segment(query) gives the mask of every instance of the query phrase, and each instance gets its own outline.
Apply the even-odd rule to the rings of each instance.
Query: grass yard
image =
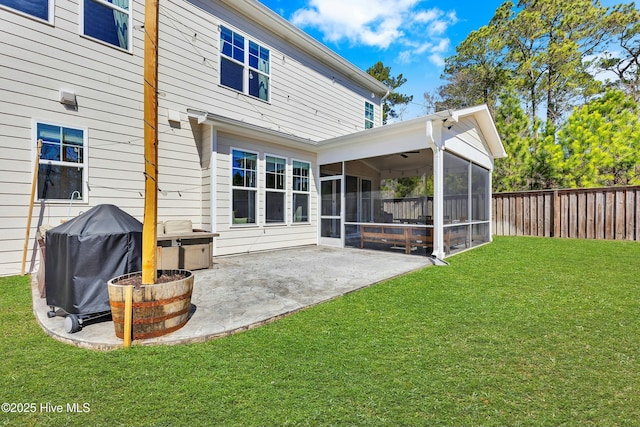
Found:
[[[398,426],[434,425],[559,426],[640,426],[640,243],[500,237],[493,244],[452,257],[449,267],[429,268],[354,293],[247,332],[201,344],[167,347],[140,347],[104,352],[80,349],[54,341],[39,328],[32,313],[28,278],[0,278],[0,349],[0,401],[14,403],[0,414],[0,425],[153,426],[246,426],[327,425]],[[8,408],[23,412],[5,412]]]

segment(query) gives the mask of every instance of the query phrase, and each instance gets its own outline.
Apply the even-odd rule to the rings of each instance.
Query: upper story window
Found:
[[[365,101],[365,129],[369,129],[374,127],[374,106],[372,103]]]
[[[87,36],[124,50],[130,51],[131,41],[132,19],[130,0],[82,0],[83,9],[81,15],[81,33]]]
[[[269,98],[270,63],[270,53],[268,49],[221,25],[220,48],[221,53],[220,66],[220,84],[225,86],[268,102]]]
[[[32,0],[28,1],[20,0],[0,0],[0,6],[5,6],[16,11],[48,22],[53,24],[54,6],[54,0]]]
[[[87,162],[87,152],[86,129],[72,128],[38,122],[36,126],[36,139],[42,141],[41,153],[39,161],[38,178],[38,198],[45,200],[86,200],[82,185],[87,176],[86,166]]]

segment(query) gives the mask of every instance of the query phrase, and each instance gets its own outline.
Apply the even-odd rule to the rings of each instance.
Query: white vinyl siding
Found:
[[[315,163],[315,154],[299,149],[283,147],[221,132],[217,133],[216,171],[217,190],[214,195],[216,199],[215,214],[213,219],[216,223],[215,228],[220,235],[215,242],[217,255],[223,255],[317,244],[317,221],[315,216],[317,211],[316,185],[312,167]],[[231,171],[231,158],[233,149],[250,150],[258,153],[258,200],[258,219],[256,225],[248,226],[232,225]],[[267,188],[266,179],[266,156],[287,158],[285,187],[286,195],[285,223],[268,223],[265,202]],[[293,183],[292,178],[292,158],[302,159],[312,165],[310,184],[310,222],[293,224],[291,220],[293,213],[291,203]]]
[[[26,268],[29,273],[37,270],[39,258],[33,242],[39,224],[57,225],[99,204],[114,204],[142,222],[144,210],[143,66],[143,32],[131,30],[132,46],[140,47],[125,55],[120,49],[112,49],[79,35],[79,2],[56,2],[55,26],[45,25],[39,19],[28,19],[0,5],[0,37],[3,41],[0,58],[0,92],[5,94],[0,101],[0,191],[3,203],[0,207],[0,276],[18,274],[20,270],[35,161],[36,141],[34,121],[87,130],[87,177],[83,195],[87,201],[52,201],[38,202],[36,193],[30,232],[29,250]],[[195,228],[206,228],[210,223],[210,187],[202,185],[209,175],[207,162],[210,143],[205,150],[194,142],[194,134],[185,115],[179,126],[171,126],[167,120],[167,108],[185,112],[184,103],[175,103],[171,80],[166,78],[167,67],[161,57],[160,75],[165,77],[160,86],[167,96],[159,96],[159,171],[158,220],[191,219]],[[59,90],[67,90],[76,93],[78,109],[68,108],[59,102]],[[131,1],[133,24],[142,25],[144,2]]]
[[[171,102],[181,106],[212,112],[250,124],[316,141],[352,133],[364,129],[363,116],[363,101],[371,98],[371,89],[365,89],[352,83],[349,77],[341,74],[296,48],[291,41],[285,41],[274,36],[272,32],[240,18],[231,10],[220,3],[201,0],[194,0],[181,3],[180,7],[160,16],[162,55],[159,70],[160,81],[171,88]],[[250,96],[239,96],[237,92],[220,84],[220,26],[225,26],[260,45],[268,48],[270,52],[269,76],[269,103]],[[376,106],[376,126],[380,123],[377,98],[372,101]]]

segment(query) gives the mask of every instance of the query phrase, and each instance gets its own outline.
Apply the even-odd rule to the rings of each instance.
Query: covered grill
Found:
[[[109,314],[110,308],[107,281],[117,276],[141,270],[142,258],[142,223],[114,205],[98,205],[85,213],[67,222],[48,231],[46,237],[45,283],[47,304],[52,308],[48,314],[51,318],[56,315],[55,307],[59,307],[68,314],[65,326],[68,332],[75,332],[81,329],[83,320]]]

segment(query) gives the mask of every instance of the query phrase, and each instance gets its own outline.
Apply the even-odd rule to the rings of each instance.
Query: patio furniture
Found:
[[[454,227],[448,227],[444,229],[444,239],[445,251],[448,255],[451,251],[451,247],[463,244],[465,248],[469,248],[468,226],[458,226]]]
[[[213,252],[212,248],[213,238],[220,235],[217,233],[210,233],[204,230],[193,229],[191,220],[168,220],[158,224],[157,245],[157,268],[160,270],[166,270],[181,269],[192,270],[212,268],[213,264],[212,256]]]
[[[404,246],[406,254],[410,254],[414,247],[423,248],[433,247],[433,232],[431,228],[403,226],[369,225],[361,224],[360,228],[361,248],[364,248],[365,243],[369,243],[388,244],[394,246]]]

